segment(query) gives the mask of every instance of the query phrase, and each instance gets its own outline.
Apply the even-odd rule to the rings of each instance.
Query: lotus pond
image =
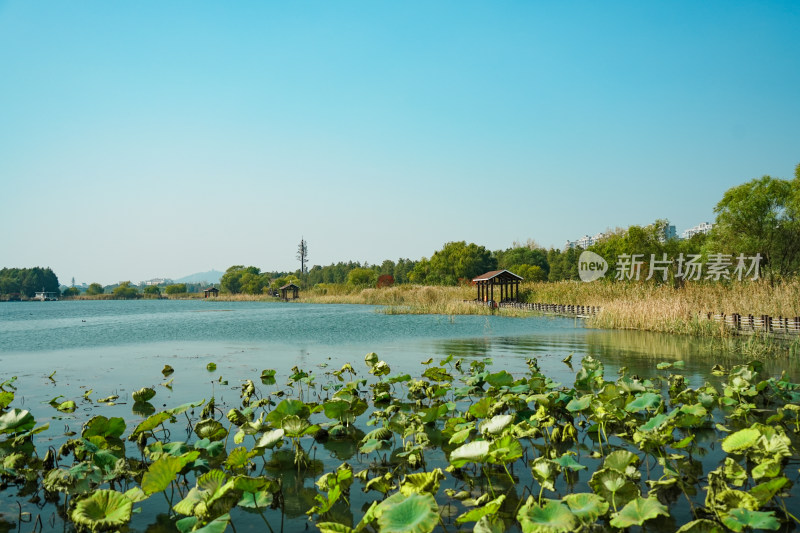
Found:
[[[576,332],[587,340],[582,351],[563,353],[572,321],[548,321],[549,332],[512,339],[485,333],[482,343],[459,335],[426,340],[436,356],[398,357],[391,348],[395,340],[377,339],[380,353],[334,355],[357,346],[270,347],[272,358],[249,356],[243,339],[228,339],[210,355],[199,344],[179,343],[195,356],[172,356],[156,366],[146,346],[74,346],[92,356],[88,363],[76,356],[54,367],[52,356],[32,350],[23,371],[8,374],[0,384],[0,531],[644,531],[796,530],[800,497],[797,487],[800,386],[791,362],[751,361],[730,354],[715,360],[704,356],[707,371],[701,378],[696,371],[700,357],[680,357],[681,345],[661,362],[629,356],[655,337],[633,335],[628,354],[618,341],[611,355],[604,332]],[[0,352],[0,362],[17,370],[22,352]],[[556,358],[541,347],[548,337]]]

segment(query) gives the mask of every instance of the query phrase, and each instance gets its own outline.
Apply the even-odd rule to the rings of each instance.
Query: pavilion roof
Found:
[[[496,279],[502,281],[523,280],[523,278],[507,270],[496,270],[488,272],[477,277],[472,280],[473,282],[484,281],[490,281]]]

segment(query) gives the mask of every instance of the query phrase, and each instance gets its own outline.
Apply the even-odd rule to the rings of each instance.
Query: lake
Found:
[[[336,383],[328,372],[349,363],[365,377],[364,355],[373,351],[390,365],[392,374],[408,373],[416,377],[426,368],[419,363],[431,358],[437,361],[451,355],[467,362],[492,360],[492,368],[520,375],[528,371],[527,359],[536,358],[544,375],[571,388],[583,357],[590,355],[605,365],[606,379],[614,380],[620,368],[644,378],[661,374],[655,367],[660,362],[685,361],[682,373],[691,387],[699,387],[707,380],[719,384],[721,379],[709,373],[713,363],[728,365],[744,362],[739,356],[724,353],[711,341],[635,331],[603,331],[584,328],[581,320],[559,317],[513,318],[494,316],[389,315],[372,306],[253,302],[142,300],[138,301],[77,301],[8,303],[0,305],[0,358],[4,379],[17,376],[15,406],[32,411],[38,423],[50,423],[50,429],[35,437],[37,446],[58,446],[95,414],[123,418],[129,432],[146,416],[131,409],[133,390],[151,386],[158,392],[152,402],[157,409],[213,398],[225,409],[237,406],[243,380],[256,379],[264,369],[275,369],[281,382],[296,366],[315,375],[318,383]],[[161,531],[154,524],[160,520],[168,525],[163,531],[174,530],[163,510],[145,501],[142,514],[133,517],[131,531]],[[784,370],[793,382],[800,381],[800,369],[796,361],[765,361],[766,373],[777,376]],[[13,522],[17,513],[14,492],[6,492],[0,512],[4,521]],[[77,401],[78,410],[64,414],[46,404],[53,399]],[[294,480],[298,490],[313,499],[313,477]],[[289,517],[285,530],[301,529],[306,524],[301,511]],[[91,399],[119,396],[112,405],[98,404],[83,398],[86,392]],[[353,508],[364,506],[372,497],[353,494]],[[340,463],[335,453],[323,460],[327,472]],[[174,368],[174,375],[162,376],[164,365]],[[561,362],[572,353],[572,366]],[[718,451],[707,459],[721,460]],[[686,521],[688,511],[676,511]],[[55,530],[64,524],[54,519]]]

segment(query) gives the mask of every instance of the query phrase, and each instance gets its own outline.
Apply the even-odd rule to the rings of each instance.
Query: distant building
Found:
[[[703,222],[692,228],[685,230],[682,234],[682,239],[689,239],[698,234],[708,234],[711,230],[714,225],[707,222]]]
[[[564,250],[577,248],[586,249],[591,246],[597,243],[602,239],[606,237],[606,234],[601,232],[593,236],[585,235],[579,239],[575,241],[570,241],[568,240],[564,246]]]
[[[161,278],[153,278],[155,279],[148,280],[141,283],[140,285],[149,286],[156,286],[164,284],[171,284],[172,280],[171,279]]]

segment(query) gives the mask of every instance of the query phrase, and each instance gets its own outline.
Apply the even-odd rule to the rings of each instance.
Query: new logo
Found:
[[[583,251],[579,257],[578,266],[579,276],[582,281],[589,282],[599,279],[608,271],[608,264],[604,258],[594,252],[588,251]]]

